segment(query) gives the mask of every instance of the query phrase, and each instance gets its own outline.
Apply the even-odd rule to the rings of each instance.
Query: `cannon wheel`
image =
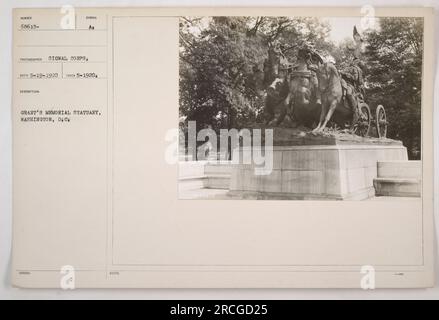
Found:
[[[377,109],[376,110],[376,125],[377,133],[379,138],[385,138],[387,134],[387,122],[386,113],[384,108],[382,105],[378,105]]]
[[[360,114],[360,118],[357,123],[357,125],[356,134],[361,135],[359,136],[365,137],[369,135],[371,125],[372,117],[371,112],[369,107],[366,103],[362,102],[360,102],[359,106]]]

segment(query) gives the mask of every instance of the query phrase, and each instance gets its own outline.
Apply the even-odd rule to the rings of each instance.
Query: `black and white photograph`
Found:
[[[437,145],[437,46],[439,34],[434,34],[438,7],[427,4],[410,7],[380,3],[334,4],[288,3],[259,5],[255,3],[223,4],[217,6],[177,5],[137,6],[133,3],[92,7],[78,0],[46,7],[31,3],[21,8],[14,0],[0,4],[8,8],[2,21],[7,39],[2,43],[8,72],[2,83],[5,152],[0,152],[9,184],[2,191],[2,230],[0,295],[9,298],[75,299],[128,297],[151,298],[186,297],[186,302],[166,303],[160,318],[261,316],[275,314],[260,299],[346,298],[433,297],[439,292],[435,287],[438,219],[434,219],[438,178],[435,168]],[[187,301],[192,298],[230,300],[220,304],[208,303],[198,308]],[[258,303],[232,302],[251,297]]]
[[[300,17],[238,16],[192,17],[180,17],[179,28],[179,199],[315,200],[420,201],[422,168],[421,111],[424,21],[422,17]]]

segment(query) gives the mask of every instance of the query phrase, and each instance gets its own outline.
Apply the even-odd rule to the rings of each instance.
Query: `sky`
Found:
[[[366,23],[361,21],[362,17],[328,17],[326,18],[322,18],[323,21],[327,21],[331,26],[330,39],[337,43],[337,44],[341,42],[348,37],[352,41],[353,30],[354,24],[361,35],[363,31],[362,25]],[[373,17],[370,21],[369,25],[373,27],[377,27],[378,25],[377,21]]]
[[[362,35],[363,29],[362,25],[366,25],[364,20],[362,21],[363,17],[325,17],[321,19],[328,22],[331,27],[331,31],[329,36],[331,40],[338,44],[347,38],[352,40],[353,30],[354,25],[356,25],[358,30]],[[200,30],[203,28],[207,27],[210,19],[210,17],[205,17],[201,19],[201,29],[197,26],[188,29],[195,34],[199,34]],[[369,21],[368,25],[372,27],[378,26],[376,19],[372,18],[370,20],[366,21],[366,23]]]

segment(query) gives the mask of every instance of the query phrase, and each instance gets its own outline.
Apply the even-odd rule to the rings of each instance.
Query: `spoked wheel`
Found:
[[[386,113],[384,108],[382,105],[378,105],[377,109],[376,110],[376,125],[377,133],[379,138],[385,138],[387,134],[387,122]]]
[[[359,104],[360,116],[356,124],[356,129],[355,133],[360,136],[364,137],[369,135],[371,125],[372,115],[371,117],[371,112],[369,107],[366,103],[362,102]]]

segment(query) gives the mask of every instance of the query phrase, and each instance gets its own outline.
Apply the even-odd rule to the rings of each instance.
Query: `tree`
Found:
[[[258,82],[257,75],[262,72],[264,61],[267,57],[268,44],[277,39],[283,43],[292,46],[304,41],[315,43],[317,48],[326,49],[332,45],[325,40],[330,27],[314,18],[266,17],[229,17],[191,18],[185,17],[180,20],[180,114],[190,120],[196,120],[201,129],[205,125],[212,125],[214,129],[234,127],[238,129],[247,126],[254,125],[261,117],[263,106],[263,99],[256,84]],[[285,52],[292,62],[296,58],[293,51]]]
[[[368,87],[367,96],[369,104],[383,104],[387,112],[389,127],[388,133],[389,137],[402,140],[408,150],[410,159],[419,159],[421,149],[421,93],[423,44],[422,40],[423,32],[423,18],[381,18],[379,22],[379,28],[366,33],[367,44],[365,57],[367,66],[366,79]]]

